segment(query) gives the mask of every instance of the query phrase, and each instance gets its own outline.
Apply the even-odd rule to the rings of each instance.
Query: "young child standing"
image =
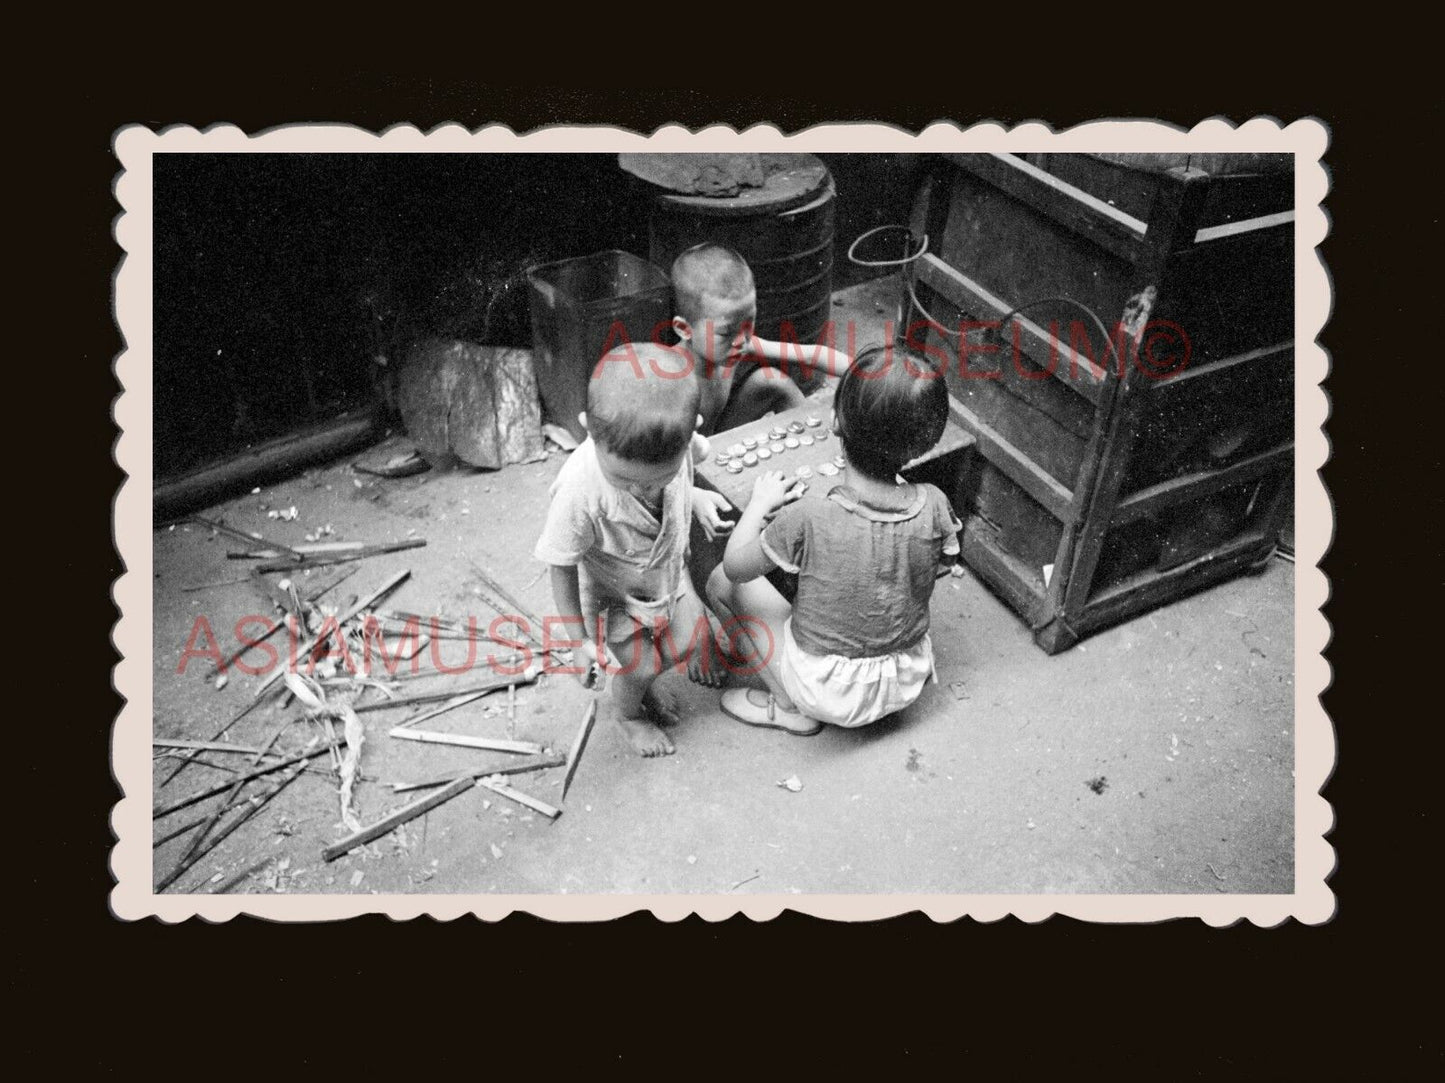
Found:
[[[735,635],[733,653],[746,645],[769,691],[736,687],[723,693],[723,711],[742,722],[809,736],[826,723],[850,727],[872,723],[913,703],[934,671],[928,608],[940,562],[959,553],[957,534],[962,527],[938,487],[906,483],[898,474],[904,464],[931,448],[942,436],[948,417],[948,392],[938,367],[898,346],[866,349],[844,373],[836,393],[833,422],[845,463],[839,475],[805,496],[802,481],[775,471],[759,476],[748,505],[729,538],[724,561],[707,581],[708,599]],[[775,566],[798,575],[797,599],[790,605],[764,577]]]
[[[699,382],[679,352],[653,344],[616,349],[601,359],[588,385],[587,411],[578,417],[589,436],[570,456],[552,486],[548,518],[533,555],[551,566],[551,581],[561,639],[581,636],[577,672],[585,678],[591,666],[605,663],[611,676],[611,707],[630,745],[644,757],[671,754],[675,747],[659,726],[678,720],[677,698],[656,683],[664,668],[689,663],[693,679],[704,679],[708,663],[700,659],[713,645],[703,606],[683,568],[694,496],[693,464],[707,454],[707,440],[697,435]],[[604,643],[607,657],[599,656],[598,639]]]

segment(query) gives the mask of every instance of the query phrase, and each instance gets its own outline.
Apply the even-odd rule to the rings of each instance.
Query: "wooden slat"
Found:
[[[1061,522],[1069,518],[1069,507],[1074,495],[1071,491],[955,398],[950,395],[950,410],[958,420],[977,440],[979,449],[986,459],[1027,492]]]
[[[1133,263],[1139,263],[1150,249],[1145,240],[1147,224],[1013,155],[1012,154],[947,154],[950,161],[1111,253]]]
[[[1274,540],[1258,532],[1251,532],[1189,562],[1165,572],[1152,571],[1101,592],[1087,603],[1075,626],[1081,635],[1155,608],[1189,593],[1232,576],[1260,558]]]
[[[1136,366],[1128,366],[1119,380],[1111,383],[1112,400],[1101,404],[1099,419],[1106,422],[1096,441],[1101,453],[1096,465],[1092,465],[1086,510],[1082,513],[1068,568],[1055,570],[1066,576],[1058,613],[1069,627],[1082,631],[1081,616],[1093,593],[1093,582],[1118,495],[1130,462],[1139,412],[1131,390],[1140,383]],[[1171,260],[1194,236],[1207,187],[1207,175],[1194,169],[1169,171],[1174,182],[1163,187],[1153,209],[1149,233],[1150,253],[1139,271],[1151,284],[1140,296],[1132,315],[1131,335],[1140,335],[1152,314],[1158,294],[1168,290]]]
[[[471,776],[463,776],[441,790],[396,810],[370,826],[324,849],[323,856],[325,861],[330,862],[359,846],[385,835],[398,826],[409,821],[467,791],[475,788],[476,783]]]
[[[536,743],[431,731],[422,731],[397,727],[389,731],[389,737],[408,741],[446,745],[482,750],[507,752],[519,754],[540,755],[545,750]]]
[[[1111,526],[1118,527],[1164,508],[1197,499],[1231,485],[1243,483],[1286,465],[1293,461],[1293,442],[1250,457],[1220,469],[1196,472],[1166,481],[1135,492],[1117,503],[1111,521]]]
[[[966,564],[1004,597],[1005,601],[1031,626],[1036,622],[1038,609],[1044,597],[1040,579],[1036,577],[1035,570],[1004,550],[998,543],[992,530],[972,515],[966,522],[962,535],[961,552]]]
[[[1144,381],[1141,386],[1148,388],[1151,394],[1167,393],[1184,386],[1193,387],[1195,380],[1210,379],[1230,369],[1293,351],[1295,343],[1291,340],[1236,354],[1196,366],[1187,366],[1179,372],[1160,379]]]
[[[1065,358],[1065,345],[1036,323],[1023,315],[1014,315],[1009,323],[1018,325],[1020,341],[1033,362],[1042,369],[1049,367],[1051,352],[1057,354],[1051,374],[1066,386],[1093,401],[1097,401],[1107,377],[1107,369],[1091,362],[1088,357],[1078,358],[1078,363],[1071,365]],[[967,312],[977,312],[985,318],[999,320],[1014,307],[932,253],[926,253],[916,264],[919,280],[939,293],[952,304]],[[1010,349],[1015,335],[1006,332],[1005,340]],[[1104,356],[1113,358],[1106,348]]]
[[[1288,225],[1292,226],[1295,219],[1294,211],[1292,210],[1204,228],[1197,231],[1194,238],[1195,245],[1268,229],[1272,229]]]

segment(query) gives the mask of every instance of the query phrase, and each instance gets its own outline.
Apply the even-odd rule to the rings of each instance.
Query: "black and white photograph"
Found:
[[[119,463],[129,474],[116,504],[121,714],[115,737],[117,914],[281,918],[529,913],[581,921],[631,913],[876,918],[921,909],[935,917],[1072,914],[1096,920],[1327,921],[1332,735],[1320,705],[1330,507],[1316,472],[1326,456],[1320,332],[1330,305],[1323,263],[1326,136],[1318,121],[1255,121],[1180,129],[1142,121],[989,130],[828,125],[806,133],[438,130],[128,128],[118,133]]]

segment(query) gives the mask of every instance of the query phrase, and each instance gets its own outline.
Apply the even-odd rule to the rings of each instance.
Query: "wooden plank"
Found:
[[[562,799],[565,800],[568,789],[575,774],[596,720],[598,705],[595,697],[589,701],[582,721],[571,745],[567,759],[567,767],[562,786]]]
[[[1295,343],[1291,340],[1242,352],[1197,366],[1187,366],[1177,373],[1158,379],[1150,380],[1146,385],[1151,396],[1166,394],[1184,387],[1192,387],[1196,381],[1210,379],[1237,367],[1271,359],[1285,353],[1293,353]]]
[[[1072,390],[1096,402],[1108,377],[1108,369],[1094,363],[1086,356],[1078,357],[1072,349],[1038,324],[1021,313],[1010,317],[1010,327],[1017,327],[1020,347],[1033,363]],[[1000,320],[1012,311],[1012,306],[932,253],[926,253],[916,264],[919,280],[965,312],[990,313],[984,319]],[[1004,336],[1004,348],[1012,349],[1016,336],[1000,327],[998,332]],[[1083,320],[1082,313],[1072,313]]]
[[[153,747],[172,748],[229,753],[255,755],[261,754],[262,750],[254,747],[244,747],[216,741],[206,741],[160,738],[154,738],[152,742]]]
[[[1258,560],[1265,550],[1273,545],[1273,540],[1258,532],[1250,532],[1167,572],[1148,571],[1101,592],[1089,601],[1080,616],[1076,628],[1080,634],[1086,634],[1156,608],[1160,605],[1232,576]]]
[[[509,775],[547,769],[566,765],[567,761],[564,756],[552,756],[533,760],[518,762],[506,765],[479,768],[469,771],[419,783],[392,783],[393,793],[400,793],[448,785],[460,778],[470,778],[475,780],[494,775]]]
[[[979,575],[1032,627],[1036,622],[1044,594],[1037,572],[1004,550],[993,537],[991,530],[974,516],[966,520],[961,543],[962,557],[971,569]]]
[[[477,782],[470,776],[464,776],[437,792],[422,798],[391,813],[372,825],[324,849],[322,858],[328,862],[335,860],[351,850],[382,836],[399,826],[475,787]]]
[[[480,785],[497,794],[533,810],[553,820],[560,816],[562,811],[542,801],[502,783],[484,777],[478,781]]]
[[[1200,233],[1233,225],[1289,215],[1292,219],[1295,200],[1295,180],[1293,171],[1254,173],[1210,174],[1209,190],[1199,218]],[[1196,232],[1195,243],[1201,239]]]
[[[1291,210],[1208,227],[1198,230],[1194,238],[1194,244],[1201,244],[1268,229],[1273,229],[1288,225],[1292,226],[1295,220],[1295,211]]]
[[[1139,373],[1136,365],[1130,363],[1113,390],[1113,401],[1101,406],[1098,462],[1092,465],[1087,507],[1076,520],[1077,535],[1068,567],[1054,571],[1065,576],[1056,613],[1071,628],[1082,631],[1082,615],[1089,596],[1122,481],[1128,469],[1133,444],[1136,408],[1131,392]],[[1207,175],[1198,170],[1175,169],[1168,174],[1178,182],[1163,187],[1148,229],[1151,252],[1140,271],[1150,283],[1134,306],[1129,329],[1131,336],[1138,336],[1147,325],[1160,292],[1167,288],[1169,266],[1177,251],[1193,238],[1207,189]]]
[[[1140,490],[1120,500],[1115,507],[1111,522],[1112,527],[1118,527],[1165,508],[1199,498],[1231,485],[1243,483],[1292,463],[1295,446],[1291,443],[1262,452],[1216,470],[1201,471],[1181,476]]]
[[[954,397],[950,396],[950,409],[960,422],[977,440],[979,449],[986,459],[1022,488],[1058,519],[1065,520],[1074,494],[1060,482],[1045,471]]]
[[[946,156],[950,161],[1109,252],[1132,263],[1142,262],[1149,250],[1145,240],[1148,225],[1084,191],[1010,154],[991,153],[987,154],[950,154]]]
[[[542,669],[534,662],[518,675],[499,675],[492,679],[469,687],[396,697],[354,707],[357,713],[362,713],[427,703],[433,703],[466,697],[476,698],[489,693],[502,690],[511,685],[535,683]]]
[[[418,730],[397,727],[389,731],[389,736],[396,739],[477,749],[535,755],[544,751],[542,746],[529,742]]]

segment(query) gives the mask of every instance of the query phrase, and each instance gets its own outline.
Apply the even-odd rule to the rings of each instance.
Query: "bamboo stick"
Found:
[[[229,526],[218,521],[213,521],[197,515],[189,516],[191,521],[219,532],[224,533],[241,540],[252,546],[258,546],[280,551],[296,561],[305,561],[304,555],[296,550],[277,542]]]
[[[218,831],[208,845],[201,846],[201,842],[210,831],[210,827],[205,827],[185,855],[173,870],[156,888],[157,893],[163,892],[188,870],[263,807],[301,774],[307,766],[303,763],[298,765],[280,779],[267,791],[249,800],[246,807],[226,825]]]
[[[577,732],[568,754],[566,771],[563,779],[561,796],[564,801],[595,723],[597,711],[597,700],[594,696],[589,703],[582,723]]]
[[[393,793],[400,793],[443,786],[462,778],[470,778],[474,780],[495,775],[508,775],[531,772],[565,765],[566,759],[560,756],[551,756],[540,759],[519,762],[498,767],[482,768],[420,783],[392,783]]]
[[[270,573],[296,570],[303,567],[318,567],[364,559],[375,556],[423,547],[427,544],[426,540],[418,538],[395,543],[379,544],[352,551],[304,557],[300,560],[292,559],[270,560],[256,566],[255,571]]]
[[[550,819],[554,820],[561,815],[561,810],[502,783],[493,781],[485,777],[479,780],[480,785],[499,795],[540,813]]]
[[[269,765],[254,770],[244,775],[240,779],[227,781],[211,788],[161,806],[153,808],[153,819],[162,817],[186,807],[193,805],[231,789],[237,781],[244,782],[281,770],[303,760],[309,760],[326,752],[328,748],[323,745]]]
[[[356,847],[367,843],[388,833],[395,828],[475,787],[475,781],[469,776],[459,778],[439,792],[420,799],[389,814],[374,824],[324,849],[323,856],[325,861],[332,861]]]
[[[357,602],[335,621],[338,630],[358,614],[392,591],[410,576],[410,569],[397,573],[371,594]],[[254,694],[254,699],[259,700],[265,693],[281,676],[286,667],[282,666],[263,681]],[[322,639],[319,634],[308,641],[304,649],[298,652],[298,657],[308,657]]]
[[[447,745],[493,751],[500,751],[521,754],[540,754],[544,751],[542,746],[528,742],[428,731],[422,731],[397,727],[388,732],[390,737],[410,741]]]

